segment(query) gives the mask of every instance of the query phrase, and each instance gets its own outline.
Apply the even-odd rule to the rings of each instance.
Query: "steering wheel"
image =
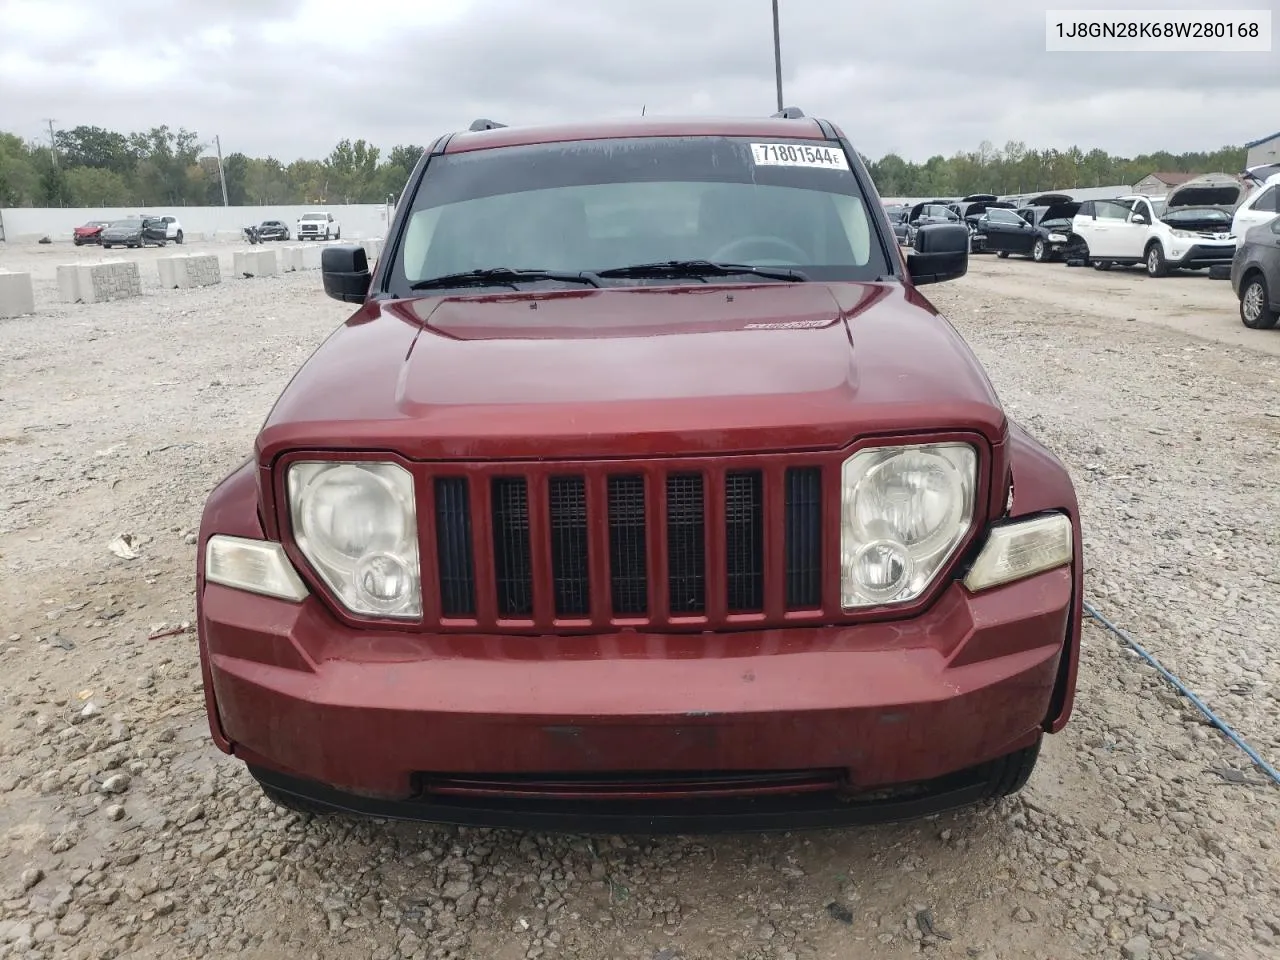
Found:
[[[719,248],[711,255],[711,259],[718,262],[744,262],[748,260],[747,251],[762,250],[782,251],[785,255],[780,258],[796,264],[808,262],[809,255],[796,244],[782,238],[767,236],[747,236],[730,241]],[[763,258],[769,259],[766,253]]]

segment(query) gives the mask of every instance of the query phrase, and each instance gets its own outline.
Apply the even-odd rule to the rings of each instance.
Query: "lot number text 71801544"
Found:
[[[759,165],[796,166],[843,170],[850,170],[848,161],[843,151],[826,146],[803,145],[780,143],[751,143],[751,148],[754,164]]]

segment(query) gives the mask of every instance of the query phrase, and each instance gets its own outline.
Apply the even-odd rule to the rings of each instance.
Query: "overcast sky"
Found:
[[[397,143],[424,143],[481,115],[511,124],[640,114],[761,115],[775,110],[771,0],[140,0],[0,0],[0,128],[28,137],[47,136],[46,117],[60,128],[94,125],[125,131],[165,124],[194,130],[206,141],[220,134],[223,150],[293,159],[324,156],[341,137],[366,138],[385,149]],[[875,159],[892,150],[914,160],[1019,139],[1031,147],[1097,146],[1125,156],[1166,147],[1176,152],[1243,143],[1280,130],[1280,52],[1241,54],[1094,54],[1045,52],[1045,8],[1213,8],[1206,0],[1047,2],[1043,0],[780,0],[785,102],[839,122],[860,150]],[[1273,8],[1277,0],[1232,0],[1231,8]]]

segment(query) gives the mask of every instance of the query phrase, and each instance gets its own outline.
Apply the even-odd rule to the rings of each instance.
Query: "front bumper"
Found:
[[[1221,263],[1231,264],[1237,248],[1233,242],[1229,244],[1194,244],[1184,251],[1179,251],[1177,247],[1170,251],[1170,259],[1176,266],[1184,268],[1200,268]]]
[[[1072,609],[1073,570],[1063,568],[973,596],[956,583],[922,615],[909,621],[782,630],[673,635],[626,632],[591,637],[442,635],[347,628],[313,595],[299,605],[201,582],[198,621],[211,729],[220,746],[245,760],[264,783],[329,805],[381,816],[499,825],[595,822],[611,829],[638,818],[651,827],[665,817],[674,830],[708,818],[748,829],[912,816],[980,799],[984,765],[1036,742],[1049,719]],[[875,816],[849,798],[906,784],[912,791],[888,794]]]

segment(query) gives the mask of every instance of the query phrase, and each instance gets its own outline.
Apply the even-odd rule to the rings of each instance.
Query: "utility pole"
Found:
[[[54,130],[53,125],[56,119],[46,119],[49,129],[49,133],[51,148],[53,166],[56,170],[58,165],[58,160]]]
[[[215,143],[218,167],[223,203],[224,207],[229,206],[227,189],[223,167],[221,150],[220,145],[220,138],[215,134]]]
[[[778,112],[783,111],[782,72],[781,68],[779,19],[778,0],[772,0],[773,31],[776,87],[777,107]]]

